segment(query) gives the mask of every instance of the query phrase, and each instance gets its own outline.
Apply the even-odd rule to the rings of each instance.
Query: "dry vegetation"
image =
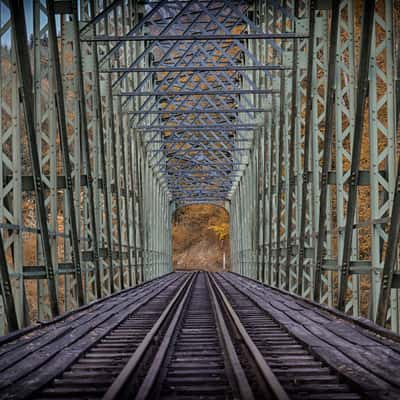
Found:
[[[222,208],[210,205],[192,205],[177,210],[174,217],[173,230],[173,261],[175,269],[205,269],[210,271],[221,270],[222,268],[223,253],[225,252],[226,256],[227,269],[229,267],[229,217],[226,211]]]

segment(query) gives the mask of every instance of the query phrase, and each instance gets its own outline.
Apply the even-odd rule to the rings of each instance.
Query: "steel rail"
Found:
[[[23,336],[29,332],[32,339],[22,345],[32,349],[28,352],[33,356],[34,352],[39,360],[44,357],[40,365],[36,362],[21,366],[27,353],[9,353],[11,364],[2,364],[0,369],[11,368],[18,363],[19,367],[15,368],[10,378],[6,382],[2,381],[1,385],[0,398],[39,398],[48,397],[48,391],[55,393],[58,389],[62,389],[66,382],[72,393],[78,387],[74,386],[73,377],[63,375],[72,371],[81,363],[85,363],[85,358],[91,354],[104,354],[100,345],[117,331],[126,329],[122,326],[136,316],[153,302],[157,302],[157,298],[168,290],[171,290],[170,299],[185,280],[186,276],[175,277],[171,274],[166,281],[158,279],[140,285],[139,290],[135,288],[130,288],[98,300],[46,323],[42,323],[35,329],[22,331]],[[39,330],[44,327],[48,329],[52,324],[57,332],[57,325],[60,321],[66,329],[62,329],[61,335],[54,339],[51,348],[45,343],[46,351],[43,346],[35,345],[34,340],[44,336]],[[32,368],[38,369],[36,378],[25,385],[16,384],[21,377],[21,369],[30,370]],[[54,357],[61,357],[64,361],[55,365],[51,370],[45,365]],[[106,364],[104,368],[112,368],[110,361],[102,361]],[[104,304],[101,312],[95,305]],[[107,304],[108,300],[113,304],[113,308],[108,308]],[[93,388],[101,393],[102,388]],[[15,340],[18,336],[14,335],[10,340]],[[45,374],[39,368],[46,369]],[[119,370],[123,367],[113,366]],[[145,331],[151,327],[143,327]],[[60,349],[60,341],[64,343]],[[81,342],[79,346],[75,346],[77,342]],[[132,293],[126,298],[128,292]],[[85,313],[89,319],[84,318]],[[7,343],[7,339],[1,343]],[[35,330],[39,332],[35,335]],[[70,338],[74,338],[73,343]]]
[[[254,396],[251,388],[236,351],[227,326],[223,316],[223,313],[211,284],[207,275],[206,276],[207,284],[211,298],[212,308],[214,316],[218,329],[219,342],[224,348],[227,359],[232,375],[234,389],[239,393],[241,399],[253,400]],[[144,380],[135,397],[136,400],[148,400],[153,398],[153,392],[158,378],[161,374],[161,370],[167,354],[167,352],[171,345],[173,340],[175,330],[183,316],[183,311],[185,306],[184,302],[188,300],[188,295],[182,301],[167,331],[151,366]]]
[[[135,397],[136,400],[145,399],[149,399],[150,394],[158,376],[166,356],[169,347],[171,343],[178,324],[183,316],[185,307],[187,304],[191,290],[193,287],[193,279],[191,284],[181,301],[169,325],[157,352],[143,382],[142,383]]]
[[[142,361],[165,323],[165,322],[180,300],[183,295],[185,300],[186,299],[194,281],[196,279],[197,273],[190,275],[182,285],[152,328],[147,334],[128,362],[109,388],[103,398],[103,400],[115,400],[125,398],[124,395],[129,387],[129,381],[131,381],[133,376],[137,373]],[[184,300],[177,306],[180,307]]]
[[[213,286],[211,283],[209,273],[207,273],[206,276],[207,284],[211,298],[215,317],[219,330],[219,335],[225,349],[225,354],[229,361],[235,380],[236,385],[242,399],[251,400],[255,398],[254,396],[246,375],[240,362],[239,358],[232,340],[231,334],[226,323],[223,315],[223,311],[219,303]]]
[[[210,276],[210,278],[223,304],[226,311],[238,332],[243,343],[245,345],[258,368],[258,370],[267,387],[272,393],[275,399],[282,400],[290,400],[289,396],[266,361],[258,348],[250,337],[233,308],[229,301],[216,281],[214,277]]]
[[[126,288],[118,292],[111,294],[107,297],[99,298],[95,300],[90,303],[78,308],[69,311],[59,316],[48,321],[38,321],[37,324],[24,328],[4,336],[0,336],[0,345],[8,343],[17,339],[26,334],[30,334],[50,325],[53,325],[61,321],[65,321],[72,316],[81,312],[89,309],[93,307],[98,304],[107,302],[107,300],[126,294],[133,290],[137,290],[150,285],[155,282],[159,281],[161,277],[157,277],[150,280],[140,283],[133,287]],[[172,274],[168,273],[168,274],[163,276],[163,277]]]
[[[271,321],[274,327],[293,339],[292,344],[298,345],[304,349],[304,355],[313,357],[316,362],[323,363],[317,368],[325,369],[327,374],[336,376],[338,384],[345,385],[333,392],[333,386],[329,392],[335,400],[342,395],[347,398],[376,398],[399,399],[397,389],[386,387],[384,391],[384,395],[380,397],[380,392],[371,391],[369,384],[365,385],[365,379],[360,380],[352,374],[347,372],[353,370],[344,361],[325,356],[325,350],[320,346],[320,350],[315,352],[312,350],[318,347],[311,344],[309,340],[305,339],[304,332],[296,330],[296,325],[299,321],[294,322],[294,326],[288,321],[281,319],[280,313],[274,315],[270,311],[273,302],[278,300],[274,297],[269,297],[269,292],[291,297],[300,303],[303,302],[315,308],[317,313],[322,310],[333,315],[335,321],[343,320],[359,326],[384,337],[390,332],[395,341],[400,340],[391,331],[382,329],[370,322],[351,317],[337,310],[290,292],[263,284],[254,279],[241,276],[236,273],[228,274],[216,273],[221,286],[227,285],[223,290],[231,295],[235,292],[236,305],[247,300],[256,306],[267,318],[265,322]],[[304,391],[301,385],[306,384],[305,392],[307,392],[307,382],[301,383],[301,375],[295,369],[292,370],[292,381],[297,380],[299,385],[295,388],[300,392]],[[322,394],[326,393],[326,387],[322,380],[314,386],[314,395],[319,398],[318,393]],[[327,337],[322,333],[314,331],[315,337],[332,346],[331,337]],[[247,324],[252,324],[251,318],[238,309],[238,313]],[[278,368],[286,367],[289,374],[291,367],[288,363],[283,362]],[[371,374],[367,380],[376,379],[377,373],[370,370]],[[266,358],[270,355],[269,350],[260,349]],[[352,352],[348,352],[347,356],[351,365],[353,359]],[[348,338],[352,336],[349,332],[345,335],[342,330],[342,334]],[[290,386],[287,381],[283,381],[283,385],[288,385],[288,391]],[[280,351],[286,348],[283,342]],[[305,327],[304,320],[300,325]],[[287,356],[282,351],[281,356]],[[255,337],[260,333],[254,333]],[[386,381],[390,382],[386,375]],[[232,287],[233,292],[229,292]],[[321,370],[321,379],[323,373]],[[281,315],[284,316],[286,312]]]

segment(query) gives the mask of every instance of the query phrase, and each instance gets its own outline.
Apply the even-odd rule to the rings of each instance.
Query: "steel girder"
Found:
[[[253,133],[248,129],[259,124],[250,124],[245,115],[235,113],[236,107],[254,119],[251,110],[261,110],[260,117],[256,116],[256,120],[262,122],[263,111],[268,109],[270,95],[277,94],[271,87],[271,83],[277,72],[289,68],[281,64],[260,63],[249,47],[242,43],[244,39],[278,39],[292,40],[293,35],[289,32],[272,34],[262,31],[247,14],[251,4],[246,2],[197,2],[193,1],[172,3],[167,1],[149,5],[142,20],[126,37],[107,35],[102,34],[90,35],[88,27],[83,30],[83,38],[89,43],[104,43],[115,42],[111,48],[105,51],[101,63],[105,72],[114,77],[113,94],[122,98],[123,109],[130,106],[133,100],[141,102],[141,107],[133,112],[136,117],[131,121],[135,132],[140,135],[146,146],[147,153],[151,154],[150,161],[156,172],[184,168],[189,159],[198,165],[206,163],[216,165],[220,185],[227,176],[218,170],[218,165],[222,162],[233,167],[237,161],[242,164],[247,163],[248,148],[240,147],[239,141],[253,141]],[[149,41],[145,49],[129,65],[121,65],[122,42],[136,42],[142,28],[148,38],[157,37],[161,39]],[[177,172],[173,183],[184,195],[187,178]],[[199,192],[205,196],[208,194],[206,183],[198,176]],[[144,69],[138,65],[149,57],[153,64]],[[134,82],[134,90],[126,91],[125,86],[128,79]],[[229,198],[229,187],[220,193],[221,200]],[[256,82],[253,75],[260,73],[264,76],[263,83]],[[182,142],[168,141],[172,132]],[[269,40],[269,45],[280,52],[280,46]],[[194,144],[189,141],[194,136],[199,142]],[[202,136],[197,135],[197,131],[206,132]],[[215,141],[217,145],[211,145],[209,138]],[[194,115],[187,110],[198,110]],[[260,102],[255,95],[263,96]],[[176,40],[177,36],[186,40]],[[183,197],[175,198],[179,202]],[[213,108],[218,113],[212,114]]]
[[[168,272],[171,268],[171,215],[170,194],[166,191],[160,178],[150,170],[141,138],[129,131],[129,115],[122,112],[122,103],[112,95],[112,76],[99,73],[99,58],[108,46],[97,43],[80,43],[82,22],[94,19],[101,14],[105,2],[72,0],[65,2],[34,0],[30,2],[0,2],[0,119],[1,155],[0,260],[0,334],[28,325],[34,320],[44,320],[85,303]],[[92,23],[89,29],[99,33],[110,34],[129,30],[138,23],[144,8],[133,1],[122,1],[116,7],[110,3],[109,23]],[[125,43],[121,63],[128,64],[144,49],[143,44]],[[124,85],[128,91],[134,88],[130,79]],[[129,112],[135,111],[134,103],[124,108]],[[138,65],[144,69],[149,66],[146,61]]]
[[[230,200],[232,263],[236,271],[340,309],[355,316],[365,316],[399,332],[398,228],[399,224],[396,155],[396,87],[395,43],[399,30],[395,2],[383,0],[364,2],[364,10],[356,8],[354,2],[342,0],[330,3],[299,1],[286,3],[286,13],[263,1],[255,1],[254,18],[264,31],[281,33],[290,26],[297,33],[307,30],[310,37],[282,43],[283,55],[272,52],[269,62],[293,67],[282,71],[280,81],[272,86],[272,90],[282,90],[285,96],[272,96],[271,112],[265,115],[265,120],[250,156],[250,161]],[[356,40],[360,40],[362,51],[356,52]],[[358,39],[357,30],[362,34]]]

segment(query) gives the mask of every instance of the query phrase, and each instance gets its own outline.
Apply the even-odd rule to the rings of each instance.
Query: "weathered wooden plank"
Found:
[[[19,337],[13,341],[9,342],[8,341],[4,344],[0,346],[0,357],[9,352],[15,351],[17,349],[22,346],[26,345],[32,341],[42,336],[47,333],[48,329],[42,329],[38,330],[35,330],[28,333],[24,335]]]
[[[384,343],[379,343],[363,333],[364,331],[347,320],[342,320],[336,316],[331,320],[323,318],[323,323],[315,320],[315,315],[321,315],[320,310],[315,310],[310,318],[312,305],[307,303],[308,307],[301,311],[296,308],[292,309],[288,306],[287,296],[281,296],[279,292],[273,291],[264,286],[263,291],[255,290],[246,284],[246,279],[242,279],[241,283],[246,290],[247,295],[265,311],[271,315],[276,321],[286,327],[291,334],[302,343],[308,346],[316,356],[325,361],[332,367],[340,372],[344,371],[352,377],[352,381],[358,384],[375,396],[377,388],[386,388],[391,396],[383,398],[400,398],[400,382],[400,365],[399,354],[391,348],[385,347]],[[292,298],[298,304],[301,300]],[[364,380],[365,375],[371,379]],[[370,386],[366,384],[373,382]]]
[[[315,310],[310,310],[304,309],[302,312],[307,315],[308,318],[313,321],[319,324],[326,325],[324,324],[328,324],[332,321],[334,321],[334,319],[332,318],[327,318],[324,314],[313,311]]]
[[[106,313],[113,308],[116,304],[124,301],[125,296],[117,296],[108,302],[103,302],[95,305],[95,306],[91,308],[89,313],[87,309],[81,313],[72,315],[65,319],[43,328],[44,334],[42,335],[31,335],[30,340],[24,341],[23,338],[18,339],[9,350],[0,356],[0,372],[12,365],[10,360],[14,360],[14,363],[25,357],[64,335],[67,331],[71,331],[77,327],[79,327],[89,323],[97,316]],[[140,293],[133,293],[133,298],[137,297]],[[22,341],[22,345],[18,342]]]
[[[325,347],[319,349],[315,346],[314,350],[320,359],[330,365],[334,365],[335,367],[343,376],[359,386],[364,391],[370,394],[370,398],[379,400],[382,399],[398,400],[400,395],[400,391],[396,391],[389,383],[377,377],[361,366],[350,359],[340,351],[331,346]]]
[[[58,364],[59,360],[63,359],[68,353],[78,358],[82,351],[79,346],[86,343],[89,347],[117,325],[130,314],[134,313],[138,309],[147,301],[157,295],[164,289],[164,285],[160,283],[155,288],[151,286],[142,291],[139,302],[137,296],[133,296],[122,301],[118,297],[114,297],[111,301],[107,302],[107,312],[102,312],[97,314],[83,325],[79,325],[55,342],[50,343],[29,355],[21,361],[4,371],[0,375],[0,387],[4,392],[0,394],[0,398],[8,398],[16,391],[22,390],[27,391],[31,391],[30,383],[30,375],[46,378],[46,371],[50,371],[54,377],[63,371],[54,368],[53,363]],[[36,384],[42,386],[43,382],[39,378],[32,381]],[[64,361],[63,366],[63,370],[69,366]],[[182,278],[182,276],[171,280],[169,283]],[[12,385],[12,384],[18,381],[18,384]]]
[[[285,325],[289,332],[293,336],[309,348],[319,347],[322,348],[327,347],[330,345],[314,335],[308,330],[300,325],[295,323],[289,325]]]
[[[380,350],[380,345],[375,348],[358,346],[353,346],[353,350],[349,352],[348,348],[340,347],[337,349],[347,354],[347,355],[361,366],[368,370],[376,376],[381,378],[399,387],[400,389],[400,376],[399,372],[400,366],[400,362],[394,359]],[[400,397],[400,390],[399,392],[399,399]]]
[[[317,337],[336,348],[341,347],[347,352],[354,348],[354,345],[341,337],[336,335],[330,331],[324,328],[324,326],[319,326],[314,323],[309,323],[304,326],[307,330]]]
[[[291,300],[285,299],[283,302],[286,306],[287,307],[293,310],[298,311],[304,311],[306,310],[304,306],[302,304],[295,302],[294,302]]]
[[[122,301],[127,297],[135,296],[136,297],[140,296],[145,287],[152,287],[160,284],[159,278],[149,281],[135,287],[127,289],[104,298],[96,300],[89,304],[67,313],[51,321],[46,322],[42,325],[29,329],[26,334],[20,335],[16,332],[14,341],[7,340],[4,344],[0,346],[0,365],[3,365],[3,357],[7,354],[15,351],[19,348],[34,345],[34,342],[54,329],[63,328],[65,324],[67,324],[73,327],[86,323],[100,313],[104,312],[111,307],[107,304],[113,299],[118,299]]]
[[[89,323],[82,326],[78,327],[62,337],[57,342],[49,344],[39,350],[28,355],[24,360],[13,365],[13,368],[9,368],[0,374],[0,389],[4,389],[37,369],[41,368],[61,351],[67,351],[67,347],[85,335],[90,335],[90,332],[99,325],[105,323],[117,312],[122,310],[121,304],[113,309],[106,313],[103,313],[95,318]],[[21,386],[19,384],[14,386]]]
[[[119,304],[113,311],[110,319],[107,315],[104,319],[104,323],[100,323],[96,326],[89,327],[89,329],[83,330],[78,337],[73,339],[68,348],[61,352],[58,352],[57,357],[51,357],[38,368],[33,368],[32,371],[17,383],[8,387],[5,392],[0,394],[0,399],[5,400],[18,399],[22,399],[26,398],[49,382],[53,379],[59,376],[76,360],[86,351],[105,336],[117,326],[126,319],[126,317],[142,307],[148,300],[154,298],[166,288],[160,285],[158,289],[148,290],[139,302],[136,301],[132,302]]]
[[[367,329],[362,328],[356,325],[354,326],[357,331],[361,332],[361,334],[370,339],[378,343],[382,344],[384,348],[390,349],[394,351],[399,354],[400,354],[400,343],[394,341],[390,338],[388,338],[384,336],[379,335]]]
[[[0,373],[23,359],[29,355],[42,348],[47,345],[51,344],[69,332],[73,329],[71,326],[64,326],[57,329],[53,329],[49,331],[44,335],[40,336],[38,339],[33,342],[27,344],[6,355],[0,359]]]
[[[230,273],[223,276],[231,275],[239,279],[243,282],[248,282],[255,283],[266,290],[264,296],[269,296],[271,292],[277,293],[286,296],[290,297],[297,302],[304,305],[304,307],[308,307],[318,313],[339,319],[354,325],[365,331],[365,335],[371,337],[376,335],[378,342],[380,337],[384,338],[384,343],[391,347],[394,343],[398,343],[400,348],[400,335],[399,335],[392,331],[376,324],[372,321],[363,317],[356,317],[350,316],[334,308],[328,306],[324,304],[320,304],[306,298],[304,298],[294,293],[290,293],[278,288],[268,286],[268,285],[254,280],[250,278],[240,276],[236,273]],[[392,346],[396,349],[399,347]]]
[[[372,374],[400,387],[400,376],[398,373],[400,366],[400,360],[397,353],[388,349],[384,350],[384,346],[380,345],[364,336],[358,332],[346,321],[335,320],[328,329],[329,324],[325,325],[318,324],[308,318],[307,314],[303,315],[294,311],[283,311],[285,313],[312,335],[307,335],[300,327],[295,324],[291,325],[289,331],[298,339],[312,347],[319,357],[321,356],[320,352],[324,352],[328,344],[340,351],[350,359],[366,370],[370,371]],[[313,345],[313,340],[316,343],[321,340],[325,342],[324,346],[317,344]],[[278,302],[272,301],[270,306],[275,307]],[[338,369],[339,366],[330,364],[333,368]],[[314,346],[318,346],[317,350]]]
[[[377,346],[377,342],[366,336],[355,327],[351,325],[344,321],[336,320],[324,325],[325,328],[339,336],[345,339],[349,342],[357,345],[368,346]]]
[[[67,324],[71,327],[86,323],[88,319],[92,319],[96,315],[101,312],[101,310],[104,306],[103,304],[99,304],[92,308],[91,308],[89,314],[86,310],[64,319],[53,323],[47,324],[32,332],[27,335],[20,337],[16,341],[8,343],[0,347],[0,366],[2,366],[4,359],[8,359],[8,354],[18,352],[21,347],[26,349],[31,346],[36,347],[35,341],[42,341],[42,336],[50,334],[56,335],[55,331],[59,329],[62,331]]]

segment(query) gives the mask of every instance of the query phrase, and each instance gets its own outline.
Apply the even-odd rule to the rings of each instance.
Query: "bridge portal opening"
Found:
[[[173,218],[172,236],[173,244],[173,264],[174,270],[198,270],[217,271],[230,270],[229,225],[229,213],[222,207],[209,204],[195,204],[178,208],[175,212]]]

